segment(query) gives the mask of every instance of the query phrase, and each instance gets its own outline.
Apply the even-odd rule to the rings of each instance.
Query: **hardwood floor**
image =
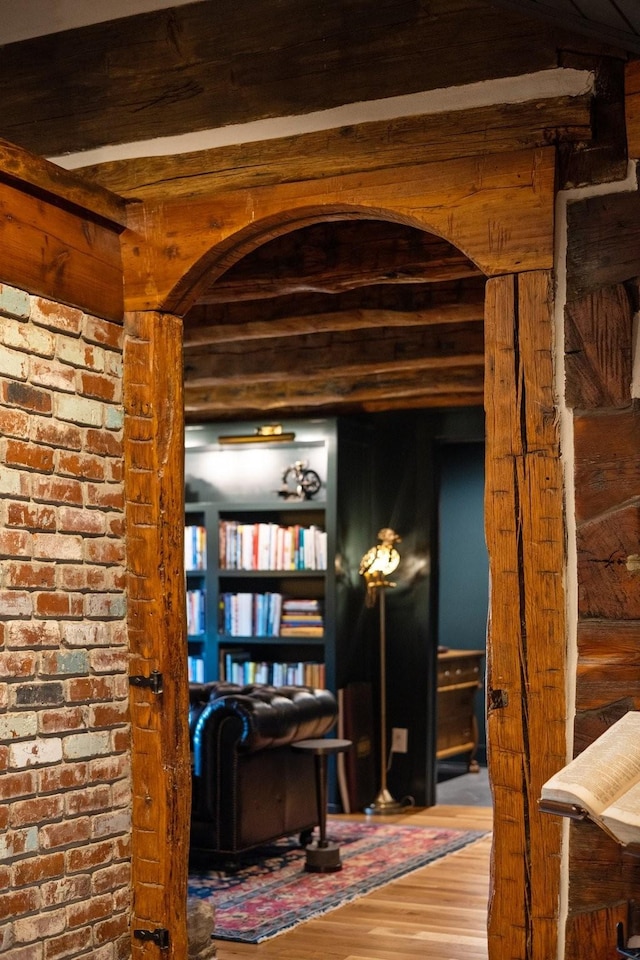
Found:
[[[249,957],[273,960],[412,960],[488,960],[486,931],[491,839],[489,834],[473,844],[332,912],[258,945],[241,944],[218,941],[218,960],[232,960]],[[435,806],[427,809],[413,809],[396,817],[385,817],[385,822],[393,821],[491,831],[492,812],[490,807]],[[366,819],[362,814],[347,819]]]

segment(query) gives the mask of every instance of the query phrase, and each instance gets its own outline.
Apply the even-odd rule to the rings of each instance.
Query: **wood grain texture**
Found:
[[[125,303],[129,309],[168,309],[182,315],[198,298],[201,292],[237,261],[266,240],[324,219],[387,219],[429,231],[454,244],[489,276],[516,269],[551,267],[553,242],[548,229],[553,217],[555,161],[553,148],[485,158],[460,159],[446,163],[330,178],[318,175],[317,180],[229,193],[210,201],[172,202],[144,205],[144,217],[131,207],[129,229],[123,237],[123,258],[125,266]]]
[[[567,249],[567,301],[578,300],[607,286],[622,283],[640,275],[640,194],[635,191],[593,197],[568,203],[567,210],[568,244]]]
[[[136,686],[131,687],[132,765],[133,790],[132,833],[133,929],[169,928],[171,941],[166,960],[182,960],[186,955],[186,901],[191,779],[188,730],[188,690],[186,666],[186,604],[183,565],[184,509],[184,464],[181,357],[181,323],[176,318],[154,314],[127,315],[124,352],[125,460],[125,488],[127,501],[128,621],[132,675],[149,675],[154,668],[162,673],[165,687],[160,695]],[[156,957],[158,947],[132,938],[132,958]]]
[[[583,409],[602,407],[626,407],[631,402],[633,305],[622,283],[600,289],[567,304],[565,308],[565,398],[568,406]]]
[[[483,0],[398,0],[382,3],[348,0],[286,0],[276,4],[247,0],[241,4],[223,4],[210,0],[94,25],[4,46],[0,69],[3,102],[0,135],[41,155],[52,156],[112,143],[167,136],[270,117],[303,114],[344,104],[503,77],[556,67],[562,33],[535,19],[495,9]]]
[[[424,163],[440,162],[458,157],[469,157],[539,148],[554,143],[590,143],[593,136],[590,113],[592,94],[588,93],[580,96],[530,100],[522,103],[508,103],[342,126],[334,129],[167,156],[151,156],[111,161],[79,168],[78,174],[125,197],[146,201],[168,197],[187,198],[315,178],[318,164],[331,176]]]
[[[121,322],[123,314],[122,271],[120,251],[119,226],[107,225],[91,213],[63,202],[54,194],[43,194],[32,189],[32,185],[13,177],[3,179],[0,173],[0,242],[2,246],[2,281],[20,289],[77,307],[100,317]]]
[[[467,960],[487,960],[487,911],[491,834],[450,856],[434,862],[355,901],[260,944],[245,944],[217,941],[217,960],[264,960],[412,960],[442,960],[446,957]],[[434,826],[467,829],[492,830],[492,808],[437,805],[427,809],[413,809],[385,820],[417,826]],[[364,815],[354,815],[344,819],[365,821]]]
[[[640,619],[640,572],[631,558],[637,557],[640,527],[640,495],[630,501],[580,525],[577,531],[579,614],[581,618],[628,619]]]
[[[486,363],[487,459],[485,505],[492,590],[488,642],[488,690],[504,690],[509,700],[504,708],[489,709],[488,725],[496,823],[493,857],[493,891],[489,922],[490,955],[513,960],[555,956],[557,936],[561,826],[557,819],[538,813],[537,801],[542,783],[564,763],[566,709],[564,683],[564,595],[563,591],[564,539],[562,483],[553,401],[551,277],[542,271],[488,280],[486,308]]]
[[[640,61],[632,60],[626,64],[625,79],[625,106],[627,143],[629,158],[640,159]]]
[[[574,463],[576,518],[579,523],[604,515],[610,510],[635,497],[640,489],[640,407],[636,402],[624,410],[597,410],[574,415]]]

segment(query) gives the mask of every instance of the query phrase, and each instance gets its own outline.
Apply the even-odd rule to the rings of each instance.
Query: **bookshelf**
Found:
[[[259,424],[208,424],[187,429],[185,467],[186,496],[185,545],[188,609],[189,676],[194,680],[225,679],[240,683],[307,684],[336,689],[336,580],[333,560],[336,550],[336,424],[333,420],[297,421],[282,426],[294,438],[287,440],[224,443],[224,436],[253,436]],[[321,478],[320,489],[310,498],[299,499],[295,484],[283,480],[290,464],[303,462]]]

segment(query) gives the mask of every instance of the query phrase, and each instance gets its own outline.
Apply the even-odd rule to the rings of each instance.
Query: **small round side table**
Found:
[[[309,872],[326,873],[342,870],[339,845],[326,837],[326,826],[328,795],[327,769],[329,756],[348,750],[352,746],[352,741],[340,739],[325,739],[319,738],[294,742],[291,747],[312,753],[314,757],[316,778],[316,795],[319,826],[319,839],[306,846],[305,870]]]

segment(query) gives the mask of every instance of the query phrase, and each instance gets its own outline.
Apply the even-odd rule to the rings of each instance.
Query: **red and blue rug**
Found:
[[[333,910],[470,844],[486,834],[480,831],[337,820],[329,818],[327,837],[340,844],[343,869],[338,873],[314,874],[304,871],[305,854],[296,837],[285,838],[267,847],[260,848],[244,859],[239,869],[229,873],[213,870],[189,871],[189,896],[210,900],[215,907],[215,939],[258,943],[290,929],[298,924]]]

